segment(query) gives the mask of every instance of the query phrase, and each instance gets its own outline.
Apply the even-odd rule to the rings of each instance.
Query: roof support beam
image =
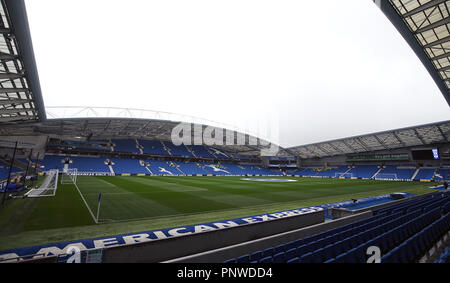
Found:
[[[406,18],[430,8],[445,2],[448,0],[433,0],[416,8],[402,15],[402,17]]]
[[[424,146],[426,143],[420,135],[417,130],[418,129],[415,129],[413,130],[417,137],[422,143]]]
[[[448,33],[444,33],[444,38],[425,44],[418,40],[417,36],[413,32],[414,28],[410,27],[409,18],[405,18],[405,16],[410,16],[421,11],[420,9],[432,8],[437,7],[441,8],[441,6],[435,6],[446,1],[430,1],[426,3],[420,3],[425,1],[420,1],[419,3],[418,9],[414,9],[408,13],[407,11],[403,16],[396,6],[394,0],[376,0],[375,2],[386,16],[400,33],[416,54],[431,76],[449,105],[450,105],[450,99],[449,88],[446,83],[442,79],[442,77],[436,69],[436,67],[430,59],[426,48],[430,48],[434,46],[437,46],[450,40]]]
[[[7,28],[0,28],[0,34],[11,34],[11,29]]]
[[[391,133],[393,134],[393,135],[399,142],[403,147],[406,147],[405,143],[402,141],[396,133],[396,132]]]
[[[449,57],[450,57],[450,52],[447,52],[440,55],[436,56],[435,56],[429,59],[434,60],[438,60],[443,59]]]
[[[34,109],[18,108],[14,109],[0,109],[0,114],[17,114],[30,111],[34,111]]]
[[[0,79],[15,79],[20,78],[24,76],[23,74],[9,73],[0,73]]]
[[[26,120],[35,119],[36,117],[32,115],[20,115],[22,116],[6,117],[0,117],[0,122],[13,122],[17,121],[17,122]]]
[[[344,154],[346,153],[331,143],[328,143],[333,149],[342,154]]]
[[[311,153],[312,157],[320,158],[321,157],[316,154],[318,153],[316,153],[308,147],[305,147],[306,150],[310,153]]]
[[[33,94],[33,104],[36,109],[35,114],[38,120],[44,121],[46,118],[46,114],[42,97],[36,63],[28,20],[25,4],[25,1],[11,0],[1,0],[2,4],[6,10],[5,12],[7,15],[9,24],[14,28],[14,36],[13,41],[16,48],[19,49],[22,66],[26,71],[26,81],[29,88]],[[5,31],[12,32],[9,29]],[[9,45],[10,53],[12,53],[10,47]],[[23,74],[21,77],[25,77]]]
[[[292,155],[295,156],[299,156],[300,157],[297,152],[296,154],[293,150],[289,149],[284,149],[287,153]]]
[[[318,144],[316,147],[323,152],[328,156],[332,156],[332,154],[326,150],[320,145]]]
[[[0,93],[11,93],[24,92],[28,91],[28,89],[24,88],[0,88]]]
[[[32,102],[30,100],[22,99],[12,99],[10,100],[0,100],[0,105],[4,105],[17,104],[28,103]],[[3,113],[2,110],[0,113]]]
[[[11,54],[2,52],[0,52],[0,60],[13,60],[18,58],[18,56],[16,55]]]
[[[422,28],[417,29],[415,32],[416,34],[420,33],[425,32],[434,28],[450,23],[450,17],[449,19],[448,17],[441,20],[429,25]]]
[[[380,144],[382,146],[386,149],[389,149],[389,147],[387,147],[387,145],[382,141],[381,140],[377,135],[374,135],[374,137]]]
[[[355,139],[366,151],[370,151],[370,148],[362,141],[360,137],[359,137]]]
[[[436,126],[436,127],[442,136],[443,138],[443,140],[448,142],[449,141],[446,136],[442,130],[439,126]]]
[[[423,46],[423,48],[429,48],[434,46],[440,44],[450,41],[450,36],[446,36],[448,37],[445,37],[441,39],[437,40],[433,42],[431,42]]]
[[[358,151],[356,150],[351,146],[344,140],[342,140],[342,143],[355,153]]]
[[[436,70],[440,72],[445,72],[449,70],[450,70],[450,65],[439,69]]]

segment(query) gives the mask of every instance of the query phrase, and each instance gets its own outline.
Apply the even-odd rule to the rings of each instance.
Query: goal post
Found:
[[[60,177],[60,183],[63,184],[76,184],[77,182],[78,169],[76,168],[72,168],[68,169],[65,169],[62,173]]]
[[[57,169],[53,169],[55,170],[50,170],[45,173],[45,178],[43,182],[39,188],[34,188],[29,191],[23,196],[27,197],[48,197],[55,196],[56,194],[58,184],[58,180],[59,170]]]
[[[351,178],[353,177],[353,173],[352,173],[336,172],[334,177],[337,178]]]

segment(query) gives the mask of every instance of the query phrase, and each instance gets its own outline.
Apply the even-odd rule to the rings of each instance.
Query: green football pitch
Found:
[[[15,199],[10,199],[0,211],[0,250],[30,245],[139,232],[255,215],[316,205],[395,192],[408,192],[418,194],[431,192],[424,183],[367,180],[329,179],[282,177],[256,177],[261,178],[292,179],[296,182],[261,182],[242,180],[244,177],[205,177],[95,176],[78,176],[76,184],[59,184],[55,197]],[[101,192],[100,210],[98,210],[98,200]]]

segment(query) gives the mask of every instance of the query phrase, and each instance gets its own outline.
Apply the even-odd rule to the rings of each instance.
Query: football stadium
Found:
[[[2,0],[0,7],[0,202],[0,263],[69,263],[73,262],[184,263],[449,263],[450,256],[450,120],[394,128],[353,136],[347,136],[295,146],[282,146],[267,138],[239,128],[187,115],[141,109],[104,106],[46,106],[46,96],[37,69],[46,62],[36,61],[25,2],[21,0]],[[376,0],[366,1],[371,8],[380,11],[418,59],[450,107],[450,25],[449,16],[450,0]]]

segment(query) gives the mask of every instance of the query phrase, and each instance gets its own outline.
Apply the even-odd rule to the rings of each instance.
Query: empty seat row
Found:
[[[336,241],[347,239],[353,235],[361,233],[366,230],[384,223],[390,223],[402,215],[398,214],[396,215],[391,215],[382,217],[377,216],[341,227],[308,237],[266,249],[263,251],[256,252],[250,255],[243,255],[235,259],[228,260],[225,262],[235,262],[239,263],[252,262],[256,260],[261,260],[268,257],[273,257],[277,254],[282,253],[287,253],[296,257],[302,257],[302,261],[309,262],[314,259],[310,258],[311,254],[315,251],[333,244]],[[341,249],[349,248],[347,244],[350,242],[346,241],[335,253],[340,253]],[[407,218],[412,216],[403,216]],[[395,225],[397,221],[392,224]]]
[[[382,254],[387,254],[393,249],[421,231],[425,227],[441,217],[441,213],[448,209],[448,197],[445,195],[435,195],[431,199],[430,195],[421,200],[422,205],[426,204],[425,210],[423,207],[415,207],[415,209],[409,209],[407,213],[403,215],[403,211],[398,211],[394,214],[388,215],[382,213],[367,219],[328,231],[264,250],[241,256],[235,259],[231,259],[225,262],[298,262],[302,263],[337,262],[366,262],[366,249],[372,245],[380,247]],[[412,202],[417,205],[418,200]]]
[[[382,257],[381,261],[387,263],[408,263],[415,262],[440,239],[443,235],[449,231],[450,227],[450,213],[448,213],[444,216],[429,225],[421,231],[410,238],[384,256]]]
[[[441,254],[439,259],[434,262],[436,263],[450,263],[450,246],[447,246],[446,248]]]
[[[382,255],[389,253],[393,249],[420,231],[425,227],[440,217],[440,209],[436,209],[431,211],[394,228],[381,234],[369,241],[338,256],[333,260],[327,262],[349,263],[347,262],[356,263],[361,263],[366,262],[366,255],[368,248],[374,246],[379,248]]]
[[[437,200],[435,199],[441,199],[449,196],[448,192],[443,193],[439,192],[435,193],[431,194],[414,199],[405,201],[398,204],[393,205],[377,210],[373,211],[374,215],[377,215],[381,213],[383,214],[387,214],[400,212],[405,213],[407,212],[408,208],[415,206],[420,207],[425,203],[431,203]]]

